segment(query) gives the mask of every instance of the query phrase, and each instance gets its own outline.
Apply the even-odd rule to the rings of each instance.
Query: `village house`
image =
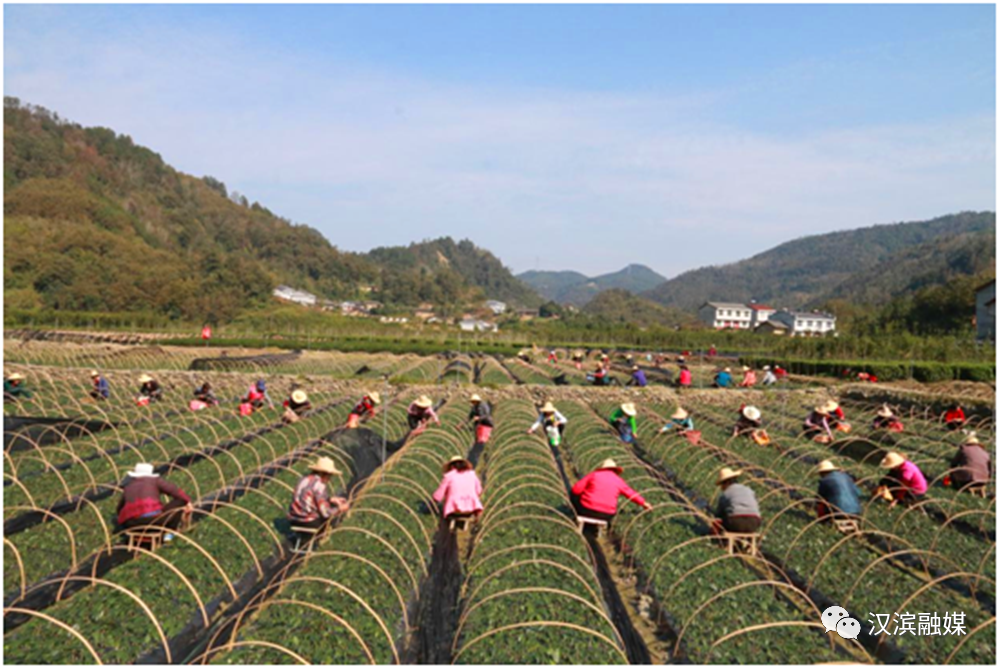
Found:
[[[318,298],[313,294],[284,285],[280,285],[272,291],[273,296],[277,298],[306,306],[316,306]]]
[[[499,328],[494,324],[481,320],[469,318],[465,318],[459,322],[459,326],[462,331],[471,332],[496,332]]]
[[[995,279],[976,288],[976,317],[977,340],[995,340]]]
[[[751,319],[750,328],[754,329],[768,321],[777,310],[775,308],[765,305],[759,304],[755,302],[752,302],[747,305],[751,311]]]
[[[485,305],[496,315],[500,315],[504,313],[507,309],[507,304],[501,301],[493,300],[488,300]]]
[[[834,332],[836,328],[836,317],[831,314],[817,311],[803,311],[784,309],[773,314],[769,320],[780,322],[788,328],[788,333],[792,336],[819,336]]]
[[[745,304],[720,302],[707,302],[699,308],[698,315],[701,321],[716,329],[750,329],[752,320],[752,309]]]

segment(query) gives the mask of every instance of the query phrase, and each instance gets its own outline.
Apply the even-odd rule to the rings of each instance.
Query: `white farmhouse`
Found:
[[[752,302],[747,305],[750,309],[752,313],[751,318],[751,328],[755,328],[760,325],[766,323],[777,310],[772,307],[754,302]]]
[[[501,301],[493,300],[487,300],[486,305],[495,315],[499,315],[504,313],[507,308],[507,304]]]
[[[306,306],[316,306],[318,298],[313,294],[284,285],[280,285],[272,291],[273,296],[283,300],[289,301]]]
[[[468,318],[460,321],[459,326],[462,331],[471,332],[496,332],[498,329],[496,325],[485,321]]]
[[[834,332],[836,328],[836,317],[827,313],[816,311],[801,311],[785,309],[775,312],[769,320],[781,322],[788,328],[788,333],[792,336],[800,336],[823,335]]]
[[[977,339],[983,340],[986,339],[995,340],[995,280],[992,280],[976,289],[976,317]]]
[[[749,306],[739,303],[713,302],[707,302],[699,308],[698,314],[700,319],[709,326],[718,329],[750,329],[752,320],[752,310]]]

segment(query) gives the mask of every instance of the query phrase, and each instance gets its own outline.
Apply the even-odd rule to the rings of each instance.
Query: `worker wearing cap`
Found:
[[[341,497],[330,495],[329,484],[332,477],[342,475],[331,458],[323,456],[309,466],[309,473],[301,478],[295,487],[287,516],[292,525],[301,527],[318,528],[324,525],[334,514],[334,505],[339,513],[345,513],[349,507],[348,501]]]
[[[139,395],[138,399],[140,403],[147,403],[153,401],[160,401],[163,397],[163,390],[159,382],[147,374],[142,374],[138,379],[141,385],[139,391]]]
[[[439,486],[433,495],[433,499],[441,505],[441,516],[446,520],[454,516],[464,517],[481,514],[484,508],[480,497],[482,493],[482,485],[470,461],[460,456],[454,456],[443,465],[443,477]]]
[[[176,485],[167,481],[154,472],[154,465],[147,463],[137,463],[133,471],[129,471],[122,487],[122,494],[117,507],[117,520],[120,528],[125,529],[141,526],[153,526],[176,529],[193,510],[190,497]],[[164,505],[161,496],[171,497],[171,501]],[[164,539],[169,540],[173,537],[168,534]]]
[[[671,420],[664,425],[661,429],[661,434],[672,430],[676,430],[680,432],[690,431],[695,429],[693,421],[688,412],[679,406],[670,416]]]
[[[103,401],[108,399],[110,395],[110,388],[107,379],[96,370],[92,370],[90,376],[93,386],[89,393],[90,397],[98,401]]]
[[[551,427],[556,428],[561,436],[564,432],[567,421],[564,415],[559,412],[550,401],[546,401],[539,410],[539,415],[537,419],[527,431],[528,434],[531,434],[540,427],[546,430]]]
[[[249,387],[247,395],[242,401],[244,403],[249,403],[254,410],[262,409],[266,400],[269,407],[273,409],[274,405],[267,391],[265,379],[259,379]]]
[[[380,394],[377,392],[371,392],[365,394],[352,410],[348,418],[347,427],[351,429],[357,428],[363,420],[366,421],[376,416],[377,411],[376,407],[380,404]]]
[[[636,418],[637,411],[635,405],[630,402],[620,404],[611,415],[609,419],[610,424],[616,429],[622,441],[628,443],[632,442],[637,431]]]
[[[490,404],[484,401],[479,394],[473,394],[470,398],[470,410],[467,421],[473,424],[475,431],[475,444],[486,444],[488,441],[494,426]]]
[[[878,410],[872,424],[872,430],[886,430],[894,432],[903,432],[904,428],[902,423],[887,404],[883,404]]]
[[[427,395],[421,395],[408,407],[407,418],[409,427],[411,431],[423,431],[429,422],[433,420],[436,425],[440,425],[440,421],[433,408],[433,402]]]
[[[926,494],[929,485],[924,475],[916,464],[906,459],[899,452],[889,452],[880,463],[880,467],[889,471],[879,482],[874,496],[880,496],[890,502],[891,507],[899,503],[910,505],[916,502]]]
[[[651,505],[638,493],[629,486],[621,477],[622,470],[613,459],[606,459],[596,469],[579,480],[572,488],[572,502],[577,515],[606,521],[610,524],[617,512],[618,498],[622,496],[645,509],[650,509]]]
[[[860,494],[854,479],[830,460],[824,460],[818,466],[817,473],[820,477],[818,492],[820,500],[817,504],[817,513],[820,518],[835,517],[859,517],[862,513],[862,507],[860,499]]]
[[[741,407],[738,418],[732,430],[732,436],[744,436],[749,438],[753,436],[752,433],[762,428],[762,416],[761,412],[757,407],[750,405],[746,405]]]
[[[717,484],[722,490],[715,509],[715,514],[717,518],[713,523],[712,534],[720,534],[722,530],[737,533],[752,533],[757,531],[761,524],[761,518],[755,494],[751,488],[736,482],[742,471],[725,467],[718,473]]]
[[[757,381],[756,372],[748,366],[744,365],[741,370],[744,374],[743,378],[739,384],[739,387],[744,388],[750,388],[756,385]]]
[[[718,388],[728,388],[732,382],[731,369],[728,367],[724,367],[721,371],[717,372],[714,378],[714,385]]]
[[[634,364],[631,368],[631,377],[627,385],[630,386],[646,387],[648,384],[644,371]]]
[[[967,488],[981,488],[987,486],[992,476],[992,466],[990,454],[977,438],[976,433],[970,431],[966,435],[964,440],[951,460],[950,465],[954,470],[950,475],[950,482],[953,488],[960,490]]]
[[[777,382],[777,378],[769,365],[766,365],[763,367],[764,375],[762,382],[763,386],[769,386],[773,385]]]

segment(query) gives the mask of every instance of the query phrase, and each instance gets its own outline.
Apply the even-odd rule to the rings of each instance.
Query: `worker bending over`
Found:
[[[433,402],[427,395],[421,395],[408,407],[407,418],[409,427],[413,435],[417,435],[423,432],[431,421],[436,425],[440,425],[440,421],[433,408]]]
[[[376,408],[380,403],[381,398],[378,392],[371,392],[365,394],[352,410],[348,418],[347,427],[351,429],[358,428],[361,422],[370,420],[376,416],[377,410]]]
[[[860,494],[854,479],[830,460],[824,460],[818,466],[817,473],[820,477],[818,489],[817,515],[821,518],[857,519],[862,513]]]
[[[642,496],[630,487],[621,477],[622,470],[613,459],[606,459],[596,469],[579,480],[571,489],[573,506],[578,516],[606,521],[610,525],[617,512],[618,497],[622,496],[647,510],[653,507]]]
[[[621,440],[626,443],[632,443],[637,432],[636,417],[636,408],[633,403],[629,402],[619,405],[612,414],[609,419],[610,424],[614,427]]]
[[[752,533],[757,532],[761,524],[761,518],[755,494],[751,488],[736,482],[742,471],[724,467],[719,473],[716,484],[721,487],[722,492],[717,502],[715,512],[716,518],[712,526],[712,534],[718,535],[724,531],[738,533]]]
[[[149,526],[175,530],[190,517],[193,510],[190,497],[176,485],[167,481],[154,472],[153,464],[139,462],[132,471],[128,472],[117,508],[117,520],[120,528],[127,529],[143,526]],[[168,496],[172,500],[164,505],[160,496]],[[173,534],[167,533],[164,537],[165,542],[173,539]]]
[[[309,473],[302,477],[295,487],[287,516],[292,526],[317,529],[325,525],[336,514],[345,513],[349,508],[349,503],[344,497],[330,496],[329,483],[332,477],[342,475],[331,458],[323,456],[309,466]]]
[[[438,488],[433,494],[433,499],[441,505],[441,517],[446,520],[463,517],[479,516],[484,508],[480,498],[482,491],[482,485],[470,461],[460,456],[454,456],[443,465],[443,477]]]

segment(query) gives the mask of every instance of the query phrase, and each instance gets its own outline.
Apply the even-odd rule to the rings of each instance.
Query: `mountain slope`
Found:
[[[517,275],[516,278],[527,284],[547,300],[559,301],[558,297],[561,291],[578,284],[584,283],[589,280],[587,276],[575,271],[542,271],[530,270]]]
[[[621,289],[634,293],[640,293],[661,284],[665,278],[647,267],[639,264],[631,264],[619,271],[589,278],[582,274],[573,271],[551,272],[539,272],[531,271],[520,274],[517,278],[527,283],[546,298],[564,304],[570,304],[580,307],[586,304],[600,292],[612,289]]]
[[[801,307],[819,298],[857,273],[878,267],[895,253],[952,235],[995,231],[995,214],[991,212],[965,212],[922,222],[890,224],[803,238],[786,243],[746,260],[727,265],[708,267],[686,272],[643,294],[662,305],[693,310],[708,300],[745,302],[752,299],[784,307]]]
[[[624,289],[610,289],[599,293],[582,308],[582,313],[605,318],[612,322],[630,323],[643,327],[654,325],[670,327],[700,328],[701,325],[694,314],[656,304],[648,299],[635,295]]]

